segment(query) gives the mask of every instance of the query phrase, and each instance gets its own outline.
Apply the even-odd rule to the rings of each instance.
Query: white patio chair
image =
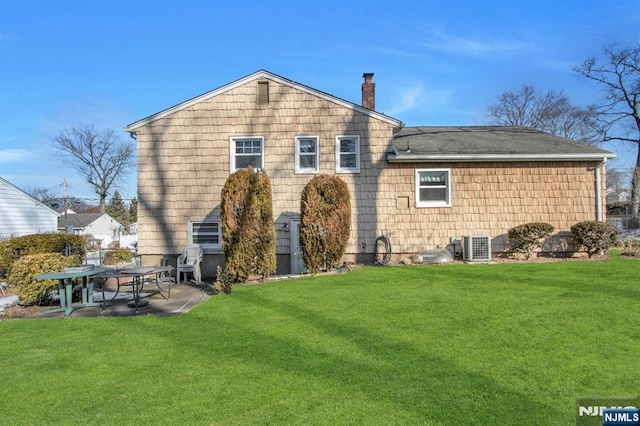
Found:
[[[177,258],[176,273],[176,282],[178,285],[181,281],[181,274],[185,274],[185,282],[187,281],[186,276],[187,273],[193,273],[196,283],[200,282],[202,278],[200,264],[203,259],[203,253],[201,247],[197,244],[191,244],[186,247],[181,255]]]

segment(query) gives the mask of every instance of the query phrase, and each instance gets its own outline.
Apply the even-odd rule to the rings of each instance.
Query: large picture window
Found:
[[[230,140],[230,151],[231,155],[230,162],[231,163],[230,168],[231,174],[237,170],[251,166],[256,169],[264,169],[264,137],[260,136],[254,137],[232,137]]]
[[[188,220],[188,244],[198,244],[203,248],[221,248],[221,225],[219,219],[194,220]]]
[[[295,173],[319,173],[319,138],[316,136],[297,136],[295,139]]]
[[[421,169],[416,171],[416,203],[417,207],[451,207],[451,194],[450,169]]]
[[[360,173],[360,139],[358,135],[342,135],[336,137],[336,173]]]

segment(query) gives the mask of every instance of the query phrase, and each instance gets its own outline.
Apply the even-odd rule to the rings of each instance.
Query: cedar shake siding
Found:
[[[187,243],[187,221],[219,216],[222,187],[230,173],[230,137],[259,136],[264,138],[264,168],[271,180],[278,255],[289,255],[290,235],[281,225],[299,216],[301,191],[315,173],[295,173],[295,137],[303,135],[317,136],[319,141],[319,173],[336,174],[336,137],[342,135],[358,136],[360,144],[360,172],[338,174],[349,186],[353,211],[350,251],[355,254],[358,242],[367,238],[370,250],[377,235],[375,214],[378,177],[386,165],[386,154],[392,142],[393,130],[400,125],[399,121],[359,108],[349,107],[282,83],[277,79],[269,79],[269,102],[257,103],[257,84],[262,78],[235,87],[135,129],[138,150],[138,251],[145,261],[156,262],[164,255],[179,254]],[[221,258],[204,265],[210,277]],[[288,269],[288,258],[282,258],[278,270]],[[222,250],[206,250],[206,255],[223,255]]]
[[[537,148],[544,152],[552,141],[546,140],[544,134],[491,128],[438,129],[438,136],[426,128],[402,128],[401,121],[264,71],[260,71],[129,125],[126,130],[136,137],[138,154],[138,251],[144,264],[156,264],[164,256],[176,257],[189,242],[189,220],[219,219],[222,187],[230,174],[236,145],[230,138],[247,136],[261,144],[265,172],[270,176],[277,243],[278,273],[288,273],[291,265],[291,221],[299,218],[301,191],[316,173],[336,174],[347,183],[351,194],[352,226],[345,260],[373,263],[376,238],[383,234],[389,237],[396,260],[436,246],[446,247],[451,237],[461,238],[467,235],[490,235],[493,239],[493,252],[506,250],[506,233],[510,227],[533,221],[550,222],[560,234],[577,222],[596,219],[595,168],[600,170],[601,196],[604,201],[604,161],[613,155],[601,150],[562,145],[564,151],[576,151],[580,155],[560,161],[556,158],[517,158],[511,153],[503,159],[488,161],[486,146],[477,147],[476,140],[489,145],[493,139],[542,141]],[[418,207],[416,197],[416,170],[433,169],[449,170],[450,207]],[[337,174],[337,136],[350,136],[359,138],[359,170]],[[318,142],[318,170],[301,169],[296,166],[296,137],[312,138]],[[225,259],[220,247],[205,247],[203,275],[211,278]],[[445,145],[450,152],[467,152],[471,155],[460,161],[437,157]],[[513,149],[510,141],[502,145]]]
[[[555,234],[568,232],[571,226],[583,220],[596,220],[596,199],[594,167],[599,167],[598,162],[489,162],[485,163],[415,163],[390,165],[383,173],[378,202],[381,213],[381,232],[389,237],[396,258],[414,254],[417,250],[449,245],[451,237],[461,238],[468,235],[488,235],[492,237],[492,251],[497,252],[508,251],[508,240],[506,235],[511,227],[530,222],[547,222],[554,226]],[[451,169],[451,207],[436,207],[416,208],[414,169],[429,169]],[[557,238],[549,243],[567,244]],[[601,183],[601,193],[604,194],[604,179]],[[553,247],[565,251],[568,247]]]

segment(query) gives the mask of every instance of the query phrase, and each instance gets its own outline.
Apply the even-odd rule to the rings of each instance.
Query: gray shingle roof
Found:
[[[98,219],[106,213],[78,213],[76,214],[68,214],[66,220],[67,226],[75,228],[85,228],[93,222]],[[63,227],[65,222],[64,214],[58,220],[58,227]]]
[[[492,161],[561,160],[595,160],[615,157],[614,153],[591,146],[577,143],[570,140],[529,128],[521,127],[491,126],[420,127],[406,127],[394,135],[394,153],[388,155],[389,161]]]

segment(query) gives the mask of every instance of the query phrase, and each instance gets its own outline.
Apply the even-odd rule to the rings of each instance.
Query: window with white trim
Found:
[[[234,137],[230,138],[230,171],[232,173],[239,169],[251,166],[255,169],[264,169],[264,137],[260,136],[253,136],[251,137]]]
[[[360,173],[360,137],[357,135],[340,135],[336,137],[336,173]]]
[[[451,207],[451,192],[450,169],[418,169],[416,172],[416,207]]]
[[[319,136],[295,136],[295,173],[319,173]]]
[[[206,219],[200,220],[196,219],[188,220],[188,244],[198,244],[203,248],[221,248],[221,223],[219,219]]]

